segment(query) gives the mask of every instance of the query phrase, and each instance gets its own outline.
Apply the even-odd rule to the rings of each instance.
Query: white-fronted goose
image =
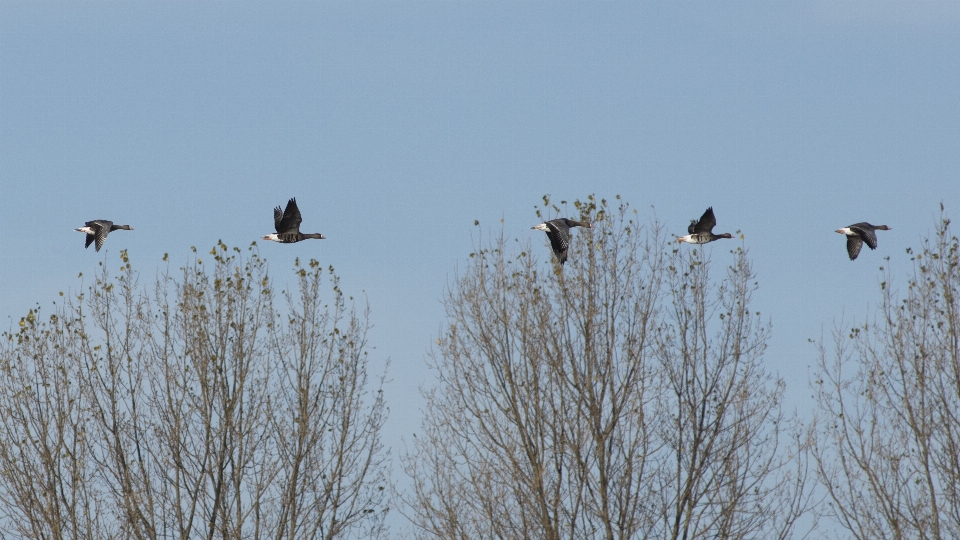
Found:
[[[876,230],[891,230],[888,226],[884,225],[875,226],[865,222],[861,222],[834,231],[845,235],[847,239],[847,251],[851,261],[855,260],[861,251],[864,241],[872,250],[877,248]]]
[[[532,227],[532,229],[540,230],[546,232],[554,253],[562,266],[566,261],[568,250],[571,239],[570,228],[579,226],[586,228],[593,228],[592,224],[572,220],[564,218],[550,220]]]
[[[95,241],[95,249],[98,253],[110,232],[118,230],[133,230],[133,228],[127,225],[115,225],[112,221],[104,220],[93,220],[85,223],[85,226],[74,230],[86,234],[85,243],[85,248],[87,248]]]
[[[263,239],[283,243],[293,243],[308,239],[326,239],[323,235],[319,233],[304,234],[298,230],[302,221],[301,213],[298,208],[295,198],[290,198],[283,212],[279,206],[274,209],[274,217],[276,233],[264,236]]]
[[[712,207],[709,207],[703,214],[699,221],[693,219],[688,227],[688,235],[675,238],[677,242],[685,242],[695,244],[705,244],[720,239],[729,239],[734,237],[730,233],[714,234],[712,231],[716,224],[716,219]]]

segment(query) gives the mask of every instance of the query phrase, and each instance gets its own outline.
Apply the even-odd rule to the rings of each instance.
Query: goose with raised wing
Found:
[[[716,224],[716,219],[712,207],[709,207],[703,214],[699,220],[692,220],[688,228],[688,235],[677,237],[676,242],[685,242],[695,244],[705,244],[720,239],[729,239],[734,237],[730,233],[714,234],[712,231]]]
[[[571,240],[570,228],[576,227],[593,228],[592,224],[563,218],[550,220],[532,227],[532,229],[539,230],[546,232],[551,244],[553,251],[562,266],[566,261]]]
[[[302,221],[302,217],[294,197],[288,200],[285,210],[281,211],[279,206],[274,209],[274,218],[276,233],[261,237],[265,240],[274,241],[282,243],[295,243],[307,239],[326,239],[321,233],[311,233],[305,234],[300,232],[299,228]]]
[[[86,234],[85,243],[85,248],[88,248],[91,244],[95,242],[95,249],[98,253],[110,232],[118,230],[134,230],[128,225],[115,225],[112,221],[106,220],[93,220],[85,223],[85,225],[74,230]]]
[[[834,231],[845,235],[847,239],[847,251],[851,261],[855,260],[858,256],[862,248],[863,243],[866,243],[871,250],[876,249],[877,245],[876,230],[892,230],[887,225],[879,225],[875,226],[866,222],[860,222]]]

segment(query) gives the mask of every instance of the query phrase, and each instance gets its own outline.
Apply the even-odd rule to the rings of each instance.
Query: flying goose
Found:
[[[85,223],[85,226],[74,230],[86,234],[85,245],[87,249],[94,241],[96,242],[95,249],[98,253],[110,232],[118,230],[133,230],[133,228],[127,225],[114,225],[112,221],[104,220],[93,220]]]
[[[326,239],[323,235],[319,233],[304,234],[298,230],[302,221],[301,213],[298,208],[295,198],[289,199],[285,210],[281,211],[279,206],[274,209],[274,218],[276,233],[267,235],[262,237],[263,239],[283,243],[293,243],[308,239]]]
[[[834,231],[847,236],[847,251],[851,261],[855,260],[861,251],[864,241],[872,250],[877,248],[877,239],[874,231],[879,230],[891,230],[888,226],[884,225],[875,226],[865,222],[861,222]]]
[[[705,244],[720,239],[729,239],[734,237],[729,233],[725,233],[717,235],[712,232],[716,224],[716,219],[712,207],[709,207],[703,214],[699,221],[693,219],[688,227],[688,235],[675,238],[677,242],[685,242],[695,244]]]
[[[570,228],[579,226],[587,228],[593,228],[592,224],[572,220],[564,218],[550,220],[532,227],[532,229],[540,230],[546,232],[554,253],[562,266],[566,261],[568,250],[571,238],[570,232]]]

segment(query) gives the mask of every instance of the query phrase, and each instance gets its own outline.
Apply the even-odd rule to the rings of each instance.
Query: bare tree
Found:
[[[699,263],[685,276],[678,265],[694,260],[667,249],[667,235],[659,225],[641,226],[626,203],[614,209],[592,198],[574,204],[582,220],[594,223],[593,231],[582,230],[574,239],[570,260],[564,268],[555,263],[545,273],[527,242],[517,251],[502,233],[474,251],[465,271],[457,275],[444,300],[449,319],[432,359],[439,382],[425,392],[428,403],[422,428],[402,462],[414,485],[406,498],[406,512],[422,538],[768,538],[771,532],[788,537],[807,491],[796,487],[780,437],[787,429],[780,421],[781,381],[770,381],[758,364],[768,333],[748,315],[750,270],[742,251],[716,305],[707,301],[707,265]],[[705,339],[707,327],[714,325],[715,306],[724,309],[718,341]]]
[[[254,252],[245,260],[221,243],[211,251],[212,263],[206,266],[199,256],[177,276],[161,275],[151,295],[142,290],[124,252],[121,274],[113,281],[105,267],[85,295],[69,298],[44,322],[36,309],[20,321],[19,331],[6,334],[0,371],[0,528],[13,535],[45,538],[339,538],[376,536],[384,531],[386,456],[379,437],[386,413],[381,391],[367,379],[367,313],[358,314],[347,305],[331,267],[332,299],[323,297],[324,273],[315,260],[297,269],[297,294],[283,294],[290,308],[285,312],[274,309],[274,293],[265,262]]]
[[[762,361],[770,331],[758,313],[748,309],[757,282],[745,250],[737,246],[725,278],[719,284],[710,280],[710,263],[699,250],[673,254],[667,274],[671,301],[657,341],[661,381],[666,389],[662,408],[668,415],[658,436],[664,446],[657,490],[652,495],[657,502],[660,519],[653,536],[660,538],[791,538],[794,534],[796,520],[812,506],[810,474],[797,421],[787,418],[780,408],[786,383],[763,370]]]
[[[819,366],[814,383],[819,413],[813,431],[816,443],[814,451],[820,480],[829,496],[826,513],[855,538],[960,538],[960,320],[960,244],[941,208],[941,218],[933,238],[924,241],[920,252],[907,251],[914,267],[902,295],[889,268],[883,271],[880,312],[867,323],[834,333],[831,349],[820,343]]]

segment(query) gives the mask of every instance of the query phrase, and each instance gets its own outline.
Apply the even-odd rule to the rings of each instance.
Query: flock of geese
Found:
[[[561,265],[565,263],[571,238],[570,229],[576,227],[592,228],[592,224],[572,220],[565,218],[558,218],[537,225],[531,228],[546,232],[554,252]],[[856,259],[860,252],[864,243],[872,250],[877,248],[876,230],[892,230],[887,225],[875,225],[865,222],[860,222],[834,231],[845,235],[847,239],[847,251],[851,261]],[[688,228],[688,235],[677,237],[675,241],[680,243],[705,244],[716,240],[734,238],[730,233],[714,234],[713,229],[717,223],[712,207],[708,207],[699,220],[692,220]]]
[[[859,222],[834,231],[845,235],[847,240],[847,252],[851,262],[858,257],[864,243],[873,251],[877,246],[876,230],[892,230],[887,225],[875,225],[865,222]],[[676,242],[686,242],[696,244],[703,244],[724,238],[728,239],[733,237],[728,233],[716,235],[712,231],[716,224],[716,219],[711,206],[704,213],[699,220],[692,220],[688,228],[688,235],[676,238]]]
[[[326,239],[321,233],[300,233],[300,225],[303,220],[295,199],[291,197],[283,211],[278,205],[274,210],[274,225],[276,232],[261,237],[265,240],[287,243],[294,243],[309,239]],[[566,261],[571,239],[571,229],[575,227],[593,228],[593,224],[562,218],[558,218],[536,225],[532,229],[544,231],[550,241],[553,252],[562,266]],[[887,226],[860,222],[834,231],[846,236],[848,254],[851,261],[856,259],[860,252],[864,243],[872,250],[877,248],[876,230],[892,230]],[[716,240],[734,238],[730,233],[714,234],[713,229],[717,223],[712,207],[708,207],[699,220],[691,220],[687,235],[675,238],[678,243],[705,244]],[[85,249],[95,242],[95,250],[99,252],[109,233],[118,230],[134,230],[128,225],[116,225],[110,220],[91,220],[75,230],[86,234]]]

